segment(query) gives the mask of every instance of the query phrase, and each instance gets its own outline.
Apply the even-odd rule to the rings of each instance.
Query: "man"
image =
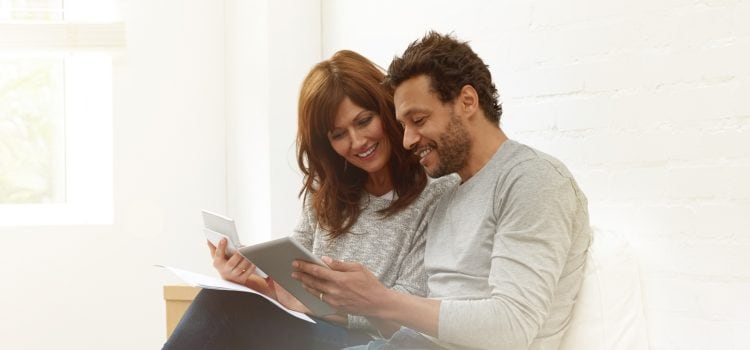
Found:
[[[389,67],[387,80],[395,90],[396,119],[404,126],[404,147],[413,151],[430,176],[437,177],[457,172],[462,182],[443,197],[433,213],[428,229],[424,263],[428,278],[429,298],[422,298],[387,290],[360,264],[325,259],[332,271],[297,261],[295,277],[303,282],[309,291],[340,310],[366,316],[385,329],[394,324],[404,325],[387,343],[370,343],[371,348],[415,348],[556,349],[569,322],[573,306],[582,281],[586,252],[591,241],[586,198],[564,165],[550,156],[507,138],[498,124],[502,111],[488,68],[466,43],[431,31],[423,38],[411,44],[400,58],[395,58]]]

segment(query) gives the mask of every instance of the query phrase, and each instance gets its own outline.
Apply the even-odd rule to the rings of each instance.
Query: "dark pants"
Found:
[[[367,344],[372,338],[364,331],[352,331],[316,318],[317,325],[293,317],[261,297],[250,293],[204,289],[196,297],[164,346],[163,350],[203,349],[208,350],[237,349],[338,349],[360,344]]]

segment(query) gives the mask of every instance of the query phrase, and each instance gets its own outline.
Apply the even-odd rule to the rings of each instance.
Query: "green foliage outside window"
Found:
[[[63,126],[63,60],[19,60],[0,60],[0,204],[45,203],[59,202],[63,196],[64,186],[59,185],[63,170],[64,145],[62,136]]]

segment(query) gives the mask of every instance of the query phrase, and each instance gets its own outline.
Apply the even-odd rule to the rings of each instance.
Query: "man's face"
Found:
[[[466,166],[471,145],[469,134],[456,110],[457,102],[442,103],[435,92],[430,89],[430,78],[424,74],[405,81],[395,89],[394,100],[396,111],[396,118],[404,126],[404,135],[403,144],[406,149],[412,151],[420,160],[428,175],[434,178],[446,175],[454,172],[458,172]]]

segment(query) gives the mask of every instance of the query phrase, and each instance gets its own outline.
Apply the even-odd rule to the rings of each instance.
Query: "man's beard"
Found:
[[[439,157],[439,161],[436,169],[432,171],[426,169],[429,176],[433,178],[437,178],[452,173],[457,172],[466,166],[469,156],[469,151],[471,142],[468,133],[457,115],[451,111],[450,120],[445,132],[440,135],[438,141],[438,147],[436,147]]]

